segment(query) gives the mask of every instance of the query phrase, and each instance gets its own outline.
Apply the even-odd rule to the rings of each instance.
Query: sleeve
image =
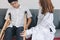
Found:
[[[31,36],[33,32],[34,28],[34,27],[33,27],[30,29],[26,30],[26,38],[32,37]]]
[[[5,21],[9,16],[10,10],[8,9],[5,16]]]
[[[41,26],[45,26],[45,27],[52,24],[53,22],[53,14],[47,13],[43,19],[40,24]]]
[[[46,15],[43,19],[39,25],[41,27],[45,27],[49,26],[50,29],[51,27],[52,33],[55,33],[56,32],[55,27],[53,23],[53,13],[50,13]]]
[[[27,14],[27,18],[33,17],[32,16],[32,15],[29,9],[27,8],[26,7]]]

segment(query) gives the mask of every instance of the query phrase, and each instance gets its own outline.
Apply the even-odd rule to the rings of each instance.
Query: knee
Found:
[[[11,29],[10,27],[6,29],[6,31],[7,33],[12,32],[12,27]]]

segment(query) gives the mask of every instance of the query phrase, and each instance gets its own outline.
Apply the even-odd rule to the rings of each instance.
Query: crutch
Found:
[[[4,35],[6,34],[3,34],[1,40],[4,40]]]
[[[25,38],[26,35],[26,31],[25,33],[26,29],[25,29],[27,25],[27,11],[25,11],[24,18],[24,35],[23,40],[26,40],[26,36]]]
[[[5,30],[7,29],[7,25],[5,24],[9,24],[7,20],[3,27],[0,34],[0,40],[2,40],[4,37]]]
[[[6,21],[1,31],[0,36],[0,40],[3,40],[4,39],[5,31],[7,28],[7,26],[11,23],[8,23],[9,20],[7,18],[8,21]],[[11,19],[11,14],[9,12],[9,16]],[[7,24],[7,25],[6,26],[6,24]]]

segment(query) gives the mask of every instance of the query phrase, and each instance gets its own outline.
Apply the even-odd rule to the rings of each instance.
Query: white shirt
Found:
[[[7,14],[11,13],[11,21],[9,26],[7,27],[12,27],[13,25],[17,27],[23,26],[24,24],[24,15],[26,10],[27,12],[27,18],[28,18],[32,17],[31,13],[28,8],[20,6],[18,9],[13,8],[9,8],[7,11],[5,18],[5,21],[9,15]]]
[[[51,13],[47,12],[46,15],[41,14],[41,10],[39,10],[38,19],[38,21],[37,26],[30,29],[26,31],[27,39],[32,33],[32,40],[52,40],[54,37],[54,33],[56,32],[55,27],[53,23],[53,13]],[[49,28],[51,28],[53,32],[51,33]]]

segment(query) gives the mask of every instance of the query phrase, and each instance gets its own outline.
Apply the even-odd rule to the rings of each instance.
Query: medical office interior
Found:
[[[39,8],[38,4],[38,0],[19,0],[20,5],[25,6],[29,8],[33,17],[32,18],[32,22],[30,26],[30,27],[35,26],[36,26],[37,22],[38,10],[38,6]],[[56,30],[57,30],[55,34],[55,39],[53,40],[60,40],[60,0],[52,0],[52,2],[54,6],[54,25],[56,26]],[[3,26],[5,21],[4,18],[7,10],[10,6],[8,2],[6,1],[8,0],[0,0],[0,32]],[[14,38],[12,39],[14,40]],[[29,38],[28,40],[30,40]]]

